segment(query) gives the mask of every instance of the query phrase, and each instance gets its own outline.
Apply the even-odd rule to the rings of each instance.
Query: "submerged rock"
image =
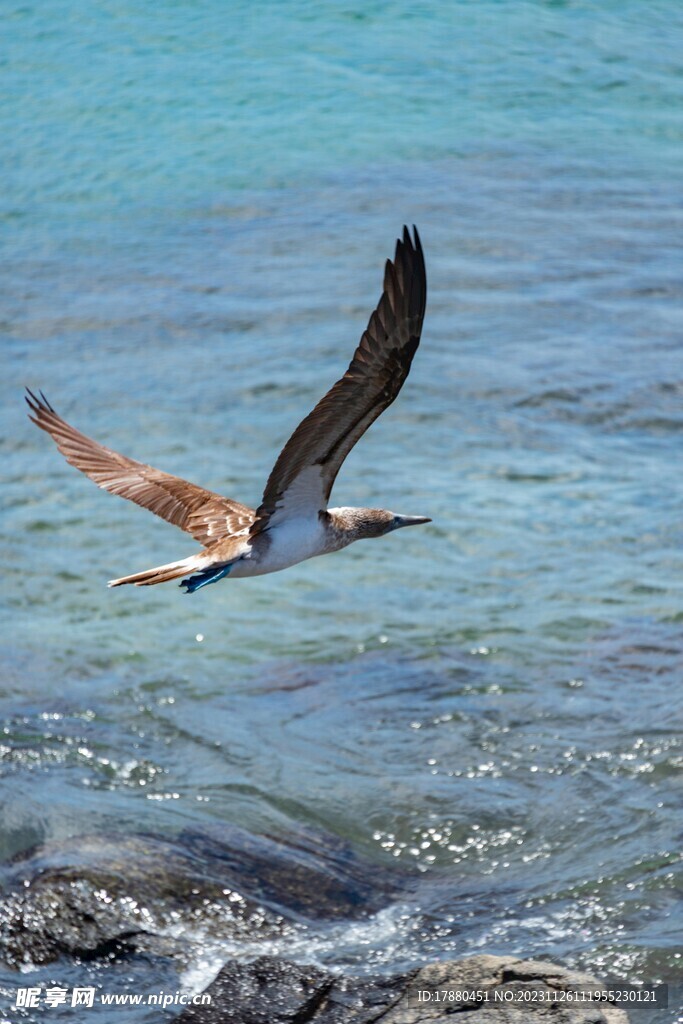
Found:
[[[385,906],[412,885],[415,871],[396,866],[392,872],[368,862],[353,851],[348,843],[325,831],[302,828],[283,839],[253,834],[233,826],[220,825],[194,832],[185,830],[178,838],[178,844],[203,863],[211,864],[223,877],[227,875],[254,899],[291,917],[312,921],[347,920],[370,915]]]
[[[286,841],[253,836],[235,827],[223,827],[218,835],[196,832],[183,832],[176,841],[148,835],[84,836],[40,847],[15,861],[3,872],[5,894],[0,899],[0,958],[12,966],[46,963],[64,955],[86,960],[122,955],[133,950],[161,956],[191,957],[191,934],[197,930],[213,939],[270,937],[284,934],[296,922],[349,919],[368,915],[388,903],[395,888],[333,837],[304,832]]]
[[[88,836],[36,849],[31,856],[12,865],[7,880],[9,891],[0,901],[0,957],[11,965],[47,963],[65,955],[87,960],[119,955],[135,950],[171,956],[182,951],[183,943],[173,925],[219,919],[224,933],[277,933],[281,919],[275,914],[231,888],[229,882],[192,854],[156,836]]]
[[[524,989],[538,992],[590,990],[600,986],[596,978],[548,962],[482,955],[459,960],[434,964],[409,973],[386,978],[343,978],[312,966],[304,966],[265,956],[251,963],[229,962],[206,991],[211,997],[211,1004],[189,1006],[176,1020],[178,1024],[450,1024],[458,1013],[467,1013],[467,1024],[527,1024],[535,1021],[556,1024],[629,1024],[623,1010],[597,1001],[528,1001],[523,998]],[[495,993],[510,992],[510,1001],[493,1003]],[[482,992],[490,993],[488,1002],[481,997]],[[443,997],[445,992],[452,993],[454,998]]]

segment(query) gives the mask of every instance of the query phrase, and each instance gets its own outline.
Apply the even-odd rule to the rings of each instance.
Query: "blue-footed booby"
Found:
[[[341,549],[358,540],[379,537],[402,527],[430,522],[429,517],[400,515],[383,509],[327,507],[334,481],[347,455],[368,428],[396,398],[408,374],[420,340],[426,301],[426,276],[423,252],[416,227],[412,238],[406,227],[397,243],[394,259],[386,262],[383,292],[345,374],[297,427],[280,454],[270,474],[257,510],[120,454],[91,439],[61,419],[44,396],[27,389],[31,420],[49,433],[68,462],[89,477],[101,488],[130,500],[191,534],[204,550],[181,560],[109,581],[111,587],[126,584],[149,586],[183,577],[181,585],[190,593],[226,577],[249,577],[279,571],[307,559]]]

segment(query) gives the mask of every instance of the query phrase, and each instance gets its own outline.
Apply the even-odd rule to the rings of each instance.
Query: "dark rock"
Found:
[[[556,1024],[629,1024],[626,1014],[616,1007],[590,1000],[577,1002],[527,1001],[522,999],[523,990],[568,992],[579,990],[587,992],[600,986],[594,977],[547,962],[483,955],[456,961],[433,964],[406,975],[383,978],[342,978],[312,966],[303,966],[265,956],[251,963],[229,962],[206,991],[211,997],[211,1004],[188,1006],[177,1019],[178,1024],[450,1024],[458,1013],[467,1013],[467,1024],[528,1024],[535,1021]],[[520,1001],[493,1003],[494,993],[511,992]],[[452,991],[457,998],[443,998],[444,991]],[[489,1002],[485,1001],[480,992],[489,992]]]
[[[228,875],[252,899],[309,921],[344,920],[371,914],[385,906],[412,884],[414,873],[398,868],[391,873],[358,857],[347,843],[329,833],[302,828],[285,839],[255,835],[237,827],[220,825],[211,832],[208,828],[198,832],[184,831],[178,838],[178,843],[202,861],[213,865],[215,870],[220,866],[222,876]]]
[[[180,922],[210,924],[215,922],[217,934],[279,934],[283,919],[233,889],[226,878],[212,871],[212,866],[167,841],[154,837],[97,836],[81,838],[37,849],[30,858],[15,862],[6,880],[9,891],[0,901],[0,956],[11,965],[49,962],[65,954],[87,960],[119,955],[135,950],[171,955],[183,952],[183,941],[163,936],[168,926]]]
[[[189,959],[191,952],[177,925],[197,925],[217,939],[282,935],[297,922],[344,919],[368,915],[388,903],[396,890],[381,873],[355,858],[343,843],[327,835],[303,832],[287,841],[253,836],[238,828],[224,827],[218,835],[185,831],[174,841],[147,835],[84,836],[38,848],[13,862],[4,873],[5,894],[0,900],[0,958],[13,965],[50,962],[63,955],[92,959],[124,955],[132,950]]]
[[[212,999],[211,1006],[190,1006],[176,1020],[184,1022],[239,1024],[286,1024],[313,1019],[334,983],[334,977],[325,971],[313,966],[302,966],[265,955],[252,963],[229,962],[221,971],[208,990]]]
[[[233,960],[226,964],[207,991],[211,998],[211,1004],[190,1006],[176,1019],[183,1024],[299,1024],[310,1021],[328,1024],[369,1024],[399,999],[416,972],[384,978],[344,978],[314,966],[297,964],[269,956],[263,956],[250,963]]]

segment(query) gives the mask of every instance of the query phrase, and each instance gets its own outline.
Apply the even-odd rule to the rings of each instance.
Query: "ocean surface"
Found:
[[[5,3],[0,114],[2,145],[0,320],[3,362],[0,416],[3,584],[0,595],[0,861],[83,836],[154,835],[181,847],[187,833],[219,835],[235,826],[257,837],[325,836],[400,886],[401,896],[358,921],[295,920],[284,938],[229,940],[182,919],[194,951],[183,973],[154,959],[0,969],[0,1010],[10,1021],[44,1019],[43,1011],[10,1010],[17,984],[92,984],[104,992],[205,986],[227,957],[271,952],[354,972],[399,970],[432,959],[486,952],[542,957],[628,981],[681,981],[680,862],[683,639],[683,13],[677,0],[300,3],[76,3]],[[22,386],[40,387],[69,422],[116,449],[255,506],[276,455],[296,424],[344,370],[380,292],[383,263],[404,223],[418,224],[426,255],[430,293],[422,343],[403,393],[351,454],[336,484],[333,501],[432,516],[432,523],[261,579],[226,582],[187,597],[175,586],[107,591],[106,580],[190,554],[194,541],[135,506],[102,493],[67,464],[24,414]],[[157,1009],[91,1009],[88,1020],[157,1021]],[[638,1022],[675,1020],[671,1010],[637,1015]],[[49,1019],[77,1019],[58,1007]]]

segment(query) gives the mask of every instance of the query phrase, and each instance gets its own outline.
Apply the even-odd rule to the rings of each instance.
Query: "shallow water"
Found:
[[[374,4],[323,12],[308,4],[156,5],[154,13],[111,2],[78,17],[66,3],[15,8],[0,111],[8,161],[0,207],[4,228],[1,411],[3,538],[2,857],[81,833],[146,831],[169,837],[222,823],[273,836],[322,829],[389,872],[407,867],[415,888],[368,921],[304,927],[278,951],[345,967],[392,970],[433,957],[485,951],[540,955],[636,981],[681,979],[673,892],[680,845],[674,780],[679,761],[683,612],[680,448],[683,425],[680,9],[660,3]],[[112,447],[247,502],[257,503],[266,475],[289,432],[345,367],[380,290],[382,265],[404,220],[418,223],[425,247],[430,289],[424,339],[403,395],[350,456],[334,490],[337,504],[370,504],[433,517],[434,523],[266,578],[225,583],[185,598],[176,587],[106,591],[107,579],[189,554],[193,541],[133,506],[97,492],[23,416],[20,386],[41,387],[62,415]],[[108,992],[134,973],[141,990],[161,983],[145,960],[111,967],[53,965],[47,973],[60,984],[91,976]],[[250,946],[218,944],[207,935],[194,983],[229,955],[254,955]]]

